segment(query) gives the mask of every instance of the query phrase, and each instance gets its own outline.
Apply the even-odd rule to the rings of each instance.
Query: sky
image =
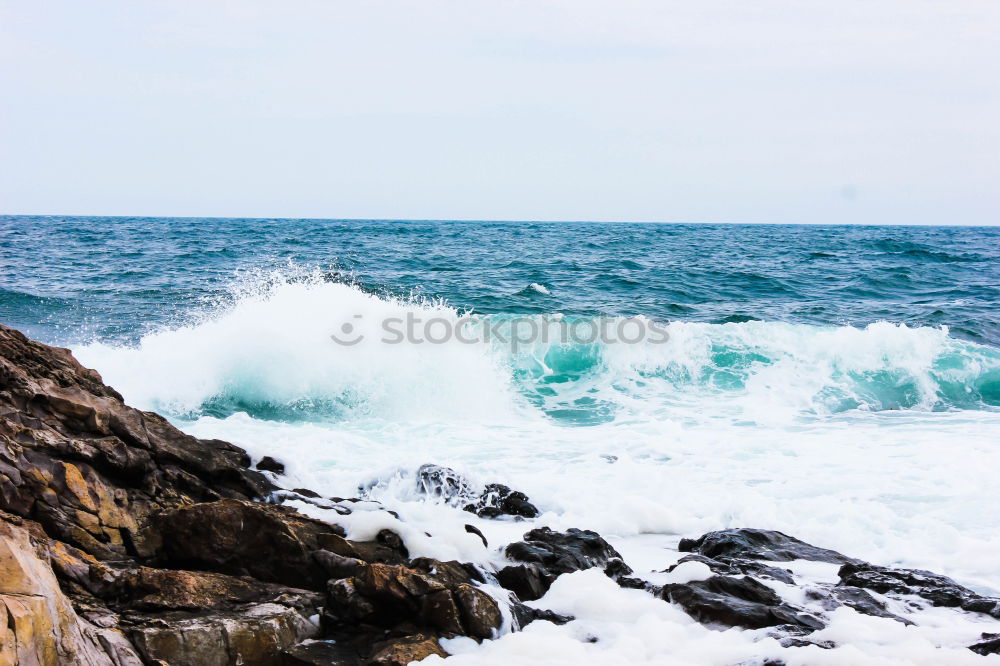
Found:
[[[995,0],[738,0],[404,1],[218,0],[154,2],[54,0],[0,0],[0,213],[182,216],[914,224],[999,224],[1000,208],[1000,6]]]

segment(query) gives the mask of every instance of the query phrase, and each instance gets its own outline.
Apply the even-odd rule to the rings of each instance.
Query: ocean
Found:
[[[606,537],[638,572],[660,571],[678,559],[677,540],[728,527],[766,527],[876,563],[931,569],[986,594],[1000,594],[1000,505],[996,493],[1000,456],[1000,228],[148,218],[0,216],[0,321],[46,343],[67,346],[135,406],[160,412],[188,433],[233,441],[257,459],[267,454],[287,464],[286,485],[344,497],[366,494],[401,514],[410,554],[488,563],[499,561],[498,548],[535,526],[592,528]],[[659,643],[688,646],[689,663],[721,663],[750,645],[738,630],[705,638],[699,625],[651,629],[665,612],[605,582],[574,573],[590,586],[555,587],[550,604],[565,603],[611,651],[594,663],[657,663]],[[542,515],[526,522],[486,520],[419,494],[413,474],[425,462],[451,467],[475,483],[501,482],[526,493]],[[544,644],[569,645],[580,624],[507,636],[486,646],[452,645],[475,663],[554,663]],[[387,322],[416,322],[420,340],[386,343]],[[463,527],[472,522],[489,538],[489,549]],[[380,526],[358,523],[347,527],[359,538]],[[913,639],[886,634],[887,651]],[[613,339],[594,334],[603,324],[619,334]]]

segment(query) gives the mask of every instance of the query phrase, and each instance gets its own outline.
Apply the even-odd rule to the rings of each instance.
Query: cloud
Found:
[[[0,151],[0,211],[5,212],[178,215],[924,223],[996,223],[1000,206],[995,184],[1000,168],[1000,43],[993,36],[1000,9],[992,2],[930,3],[922,0],[810,3],[771,0],[744,2],[534,1],[311,2],[35,3],[0,0]]]

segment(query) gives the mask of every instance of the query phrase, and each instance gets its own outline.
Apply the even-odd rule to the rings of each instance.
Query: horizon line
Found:
[[[327,217],[240,216],[154,215],[135,215],[8,213],[0,213],[0,219],[11,218],[79,218],[110,219],[143,219],[277,221],[375,222],[402,223],[474,223],[527,224],[610,224],[686,225],[691,226],[707,225],[754,226],[860,227],[936,227],[959,228],[990,228],[1000,226],[1000,222],[993,224],[946,224],[921,222],[903,223],[844,222],[840,223],[820,222],[755,222],[719,221],[620,220],[544,219],[436,218]]]

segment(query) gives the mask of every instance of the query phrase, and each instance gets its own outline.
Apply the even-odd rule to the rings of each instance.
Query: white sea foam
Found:
[[[732,324],[671,323],[669,344],[566,348],[550,343],[531,344],[515,354],[495,344],[375,345],[380,319],[414,313],[456,322],[462,314],[446,305],[378,297],[347,285],[314,279],[276,281],[185,327],[154,332],[130,349],[94,343],[73,350],[136,406],[164,411],[195,436],[227,438],[257,457],[269,454],[287,463],[287,486],[307,486],[328,495],[351,496],[378,477],[375,496],[403,517],[400,522],[384,511],[359,512],[338,520],[358,539],[387,526],[400,532],[413,554],[497,564],[501,547],[535,525],[592,528],[608,538],[642,576],[675,563],[677,539],[735,525],[770,528],[877,563],[921,567],[951,575],[983,592],[1000,593],[994,554],[1000,551],[1000,515],[995,497],[995,470],[1000,469],[1000,414],[989,408],[956,409],[953,396],[987,387],[998,369],[995,351],[951,338],[946,330],[875,324],[862,328],[755,322]],[[782,649],[759,632],[707,630],[677,608],[642,592],[620,589],[595,571],[563,576],[539,605],[579,618],[562,628],[543,622],[479,647],[459,640],[448,644],[460,663],[663,663],[730,664],[779,654],[788,663],[984,663],[965,648],[986,625],[929,610],[921,627],[910,629],[841,609],[823,634],[843,647]],[[419,496],[411,473],[427,461],[453,467],[475,483],[502,482],[527,493],[543,514],[533,522],[489,521]],[[339,346],[329,339],[349,321],[366,340],[355,346]],[[563,417],[566,409],[603,415],[582,428]],[[463,528],[471,522],[487,534],[489,549]]]

